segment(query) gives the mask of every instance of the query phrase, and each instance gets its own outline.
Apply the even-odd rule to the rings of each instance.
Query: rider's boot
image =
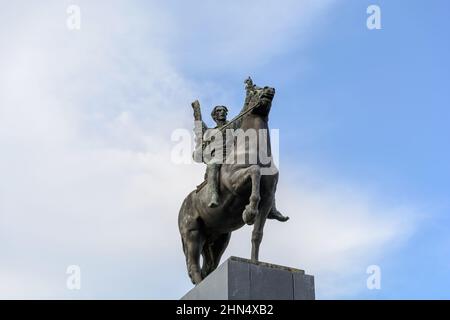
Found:
[[[277,220],[281,222],[284,222],[290,219],[289,218],[288,216],[283,216],[276,208],[275,200],[274,198],[272,207],[267,217],[269,219],[273,219]]]
[[[218,177],[220,166],[218,165],[208,165],[207,182],[208,185],[210,198],[210,202],[208,203],[208,207],[213,208],[218,206],[219,204],[218,185]]]

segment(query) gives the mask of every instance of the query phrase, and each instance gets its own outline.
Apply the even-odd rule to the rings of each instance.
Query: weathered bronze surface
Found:
[[[283,216],[275,207],[275,193],[279,175],[272,159],[270,137],[262,139],[258,134],[257,148],[261,148],[262,143],[270,160],[261,160],[258,155],[256,163],[250,162],[250,148],[237,146],[234,154],[224,153],[226,159],[220,163],[215,160],[205,160],[202,156],[200,160],[207,164],[206,182],[202,184],[189,194],[184,200],[179,213],[178,222],[189,276],[194,284],[198,284],[217,267],[230,239],[231,232],[240,228],[246,224],[253,225],[251,259],[257,262],[263,234],[263,230],[266,219],[275,219],[279,221],[287,221],[288,217]],[[211,114],[217,125],[216,129],[226,138],[225,132],[229,129],[242,129],[242,133],[250,130],[269,135],[268,117],[276,89],[267,86],[262,88],[253,84],[249,77],[245,82],[246,86],[246,97],[243,108],[237,117],[230,121],[226,120],[228,109],[224,106],[218,106],[214,108]],[[200,130],[196,131],[197,141],[197,153],[205,150],[206,145],[202,139],[207,129],[206,124],[202,121],[199,101],[192,102],[195,122],[200,123]],[[236,157],[240,151],[247,161],[243,163],[234,161],[231,157]],[[268,175],[263,169],[274,168]],[[200,258],[201,254],[204,259],[200,268]]]

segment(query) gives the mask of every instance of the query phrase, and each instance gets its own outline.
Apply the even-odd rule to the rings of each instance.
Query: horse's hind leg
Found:
[[[229,243],[231,237],[231,233],[225,233],[220,236],[214,243],[213,248],[212,246],[213,252],[213,266],[214,266],[213,270],[216,269],[220,262],[220,260],[223,254]]]
[[[183,249],[186,259],[187,268],[189,276],[194,284],[198,284],[202,279],[200,271],[200,258],[201,250],[205,241],[205,237],[202,230],[202,223],[198,215],[195,211],[192,204],[193,202],[193,192],[184,200],[179,212],[178,221],[179,229],[182,240]]]
[[[189,215],[185,215],[182,220],[184,222],[181,224],[180,231],[182,237],[183,249],[185,254],[187,267],[189,276],[194,284],[200,283],[202,279],[201,275],[200,266],[200,257],[203,246],[205,242],[205,237],[202,230],[199,220]]]
[[[200,231],[201,230],[190,230],[186,232],[185,242],[186,250],[186,259],[188,271],[190,277],[194,285],[196,285],[202,281],[200,266],[200,258],[201,250],[203,246],[204,242],[204,238]]]
[[[211,242],[205,244],[204,249],[202,253],[203,254],[203,258],[202,277],[204,278],[210,274],[210,273],[216,269],[220,262],[221,257],[225,250],[228,245],[231,235],[231,233],[223,233],[218,238]]]

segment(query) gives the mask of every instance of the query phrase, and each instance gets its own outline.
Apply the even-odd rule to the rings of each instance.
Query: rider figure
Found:
[[[208,204],[209,207],[217,207],[219,204],[219,172],[224,159],[220,160],[213,156],[211,160],[207,161],[202,157],[203,150],[205,149],[205,142],[203,139],[203,135],[208,128],[202,120],[199,101],[197,100],[192,103],[192,105],[194,112],[194,119],[196,122],[195,134],[196,138],[196,150],[194,153],[194,159],[198,160],[198,158],[200,153],[201,161],[207,165],[206,176],[206,182],[210,200]],[[228,110],[226,106],[219,105],[213,108],[211,115],[216,124],[215,129],[219,129],[225,125],[228,125],[230,129],[237,129],[239,125],[238,122],[230,124],[227,120],[227,116]],[[276,209],[275,199],[267,219],[275,219],[282,222],[286,221],[290,218],[283,215]],[[248,93],[256,87],[253,83],[250,77],[245,81],[248,98]],[[225,158],[225,130],[222,131],[223,143],[223,154]]]

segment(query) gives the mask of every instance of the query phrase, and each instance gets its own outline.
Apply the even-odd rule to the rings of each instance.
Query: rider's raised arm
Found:
[[[208,128],[204,121],[202,119],[200,104],[198,100],[195,100],[191,105],[193,109],[194,114],[194,118],[196,125],[196,129],[197,127],[197,126],[201,125],[201,129],[202,133],[203,134]]]
[[[195,145],[195,149],[192,156],[195,162],[203,162],[203,148],[204,144],[203,137],[204,134],[208,128],[202,119],[200,104],[198,100],[196,100],[191,104],[193,109],[194,115],[194,127]]]

